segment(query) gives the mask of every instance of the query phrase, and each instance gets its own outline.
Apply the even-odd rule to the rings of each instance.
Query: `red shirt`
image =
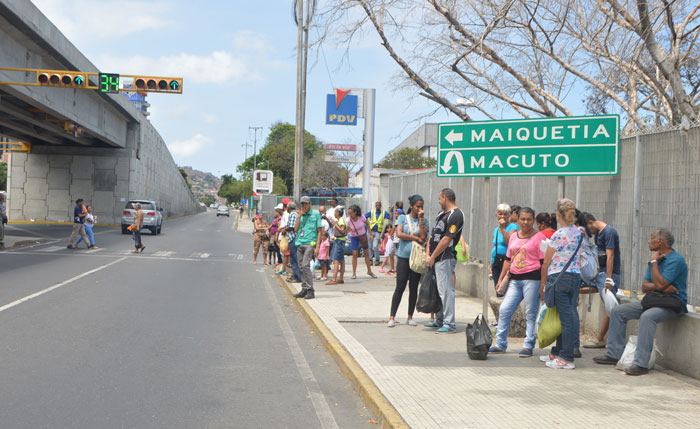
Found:
[[[540,231],[538,231],[542,234],[548,239],[551,239],[551,237],[556,231],[549,229]]]

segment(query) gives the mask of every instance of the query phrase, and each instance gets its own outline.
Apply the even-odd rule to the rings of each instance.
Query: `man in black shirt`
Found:
[[[434,322],[424,325],[428,327],[438,328],[437,333],[456,333],[455,314],[455,294],[453,278],[456,265],[456,254],[455,247],[459,242],[465,221],[463,212],[457,206],[455,202],[456,198],[454,191],[449,188],[444,188],[439,195],[439,203],[442,210],[437,217],[435,226],[431,231],[431,236],[426,251],[426,262],[429,267],[434,265],[438,288],[442,303],[442,310],[437,314]]]

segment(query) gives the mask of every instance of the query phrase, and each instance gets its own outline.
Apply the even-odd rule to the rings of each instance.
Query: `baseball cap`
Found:
[[[275,205],[275,210],[283,210],[284,208],[283,204],[281,203],[279,204],[276,206]]]
[[[403,210],[402,209],[398,209],[395,211],[399,214],[404,214]]]
[[[302,196],[300,199],[300,203],[311,203],[310,197],[308,196]]]
[[[283,198],[282,200],[282,204],[287,205],[290,201],[290,199],[288,198]]]

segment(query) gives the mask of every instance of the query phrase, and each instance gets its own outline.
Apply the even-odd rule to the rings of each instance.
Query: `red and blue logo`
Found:
[[[358,96],[354,95],[349,95],[350,89],[336,89],[336,94],[327,94],[326,124],[343,125],[357,125]]]

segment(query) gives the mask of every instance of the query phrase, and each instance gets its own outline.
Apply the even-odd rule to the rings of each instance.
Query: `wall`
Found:
[[[689,268],[689,304],[700,305],[700,248],[695,244],[700,242],[700,225],[697,221],[696,207],[700,207],[700,170],[700,127],[693,127],[687,132],[676,130],[661,131],[638,136],[642,148],[641,165],[641,231],[633,231],[634,201],[635,137],[622,138],[620,144],[620,173],[615,176],[599,176],[581,177],[580,199],[576,205],[615,227],[620,235],[622,266],[621,288],[636,291],[641,289],[640,284],[649,254],[645,245],[652,232],[659,227],[671,228],[676,238],[675,249],[686,258]],[[437,196],[441,188],[452,187],[457,195],[457,202],[467,216],[464,235],[470,246],[473,257],[482,260],[489,257],[493,230],[496,226],[495,207],[500,202],[530,206],[537,211],[554,211],[558,194],[557,177],[513,177],[491,178],[487,194],[484,178],[438,178],[434,171],[390,177],[389,194],[405,201],[412,194],[421,194],[426,202],[426,213],[432,220],[439,211]],[[565,196],[574,199],[577,193],[575,177],[567,177],[565,181]],[[633,261],[631,251],[634,241],[640,248],[638,260]],[[637,285],[632,282],[633,266],[637,280]],[[497,197],[499,180],[501,194]]]

